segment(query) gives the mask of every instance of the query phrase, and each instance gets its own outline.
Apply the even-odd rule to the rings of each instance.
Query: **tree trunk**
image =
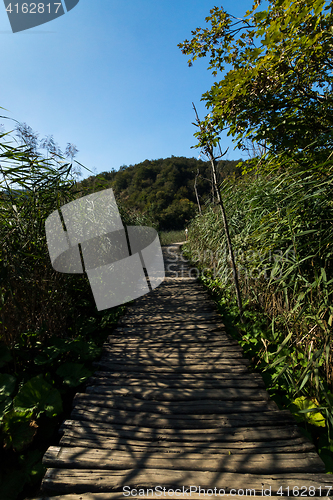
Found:
[[[195,179],[194,188],[197,201],[199,212],[201,215],[202,211],[198,194],[197,189],[197,179],[199,175],[199,169],[198,167],[197,173],[195,177]]]
[[[232,244],[230,236],[228,223],[217,179],[216,170],[216,158],[219,158],[223,156],[221,149],[221,156],[218,157],[214,156],[214,142],[206,139],[202,144],[202,151],[205,156],[208,157],[211,164],[212,178],[212,182],[213,204],[214,202],[214,192],[216,193],[216,197],[221,210],[227,241],[232,269],[234,283],[241,322],[243,323],[243,313],[242,300],[240,292],[237,269],[235,262]],[[199,127],[203,136],[207,134],[207,128],[201,123],[194,103],[192,103],[196,115],[197,123],[195,125]]]
[[[213,183],[215,190],[218,203],[220,206],[222,216],[227,240],[233,275],[233,279],[235,287],[238,306],[240,314],[240,318],[243,323],[243,313],[242,300],[240,292],[237,269],[235,262],[232,244],[230,236],[228,221],[226,215],[221,195],[219,186],[217,181],[216,170],[216,161],[212,153],[209,154],[210,158],[212,173]]]

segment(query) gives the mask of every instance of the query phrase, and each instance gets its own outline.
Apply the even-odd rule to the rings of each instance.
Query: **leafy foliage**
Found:
[[[222,8],[214,7],[206,19],[208,27],[194,30],[192,39],[179,44],[184,54],[190,55],[189,66],[198,58],[209,56],[209,67],[215,76],[224,75],[203,97],[210,112],[206,120],[218,130],[226,128],[237,141],[238,147],[243,147],[246,138],[266,145],[272,151],[298,155],[303,152],[302,159],[306,159],[305,152],[319,155],[332,147],[332,53],[333,41],[331,5],[323,0],[276,1],[270,0],[266,10],[259,10],[260,1],[256,1],[251,10],[241,19],[233,17]]]
[[[22,386],[13,401],[15,410],[23,411],[32,410],[36,413],[37,419],[45,410],[47,417],[53,417],[62,412],[62,405],[60,393],[57,389],[53,389],[51,385],[46,382],[41,374],[31,379]]]
[[[58,368],[56,373],[63,378],[63,383],[71,387],[75,387],[81,384],[85,381],[92,375],[92,372],[85,368],[83,364],[68,362],[62,365]]]

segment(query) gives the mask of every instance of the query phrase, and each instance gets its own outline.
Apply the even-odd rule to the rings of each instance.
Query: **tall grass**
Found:
[[[66,290],[66,284],[71,283],[71,277],[53,272],[48,254],[45,235],[45,220],[51,212],[74,197],[74,181],[71,175],[71,165],[62,163],[60,158],[55,156],[47,160],[35,155],[25,147],[16,148],[2,137],[0,148],[0,239],[1,243],[0,254],[0,338],[8,345],[14,345],[23,332],[35,332],[53,334],[61,328],[65,328],[72,300]]]
[[[331,446],[333,442],[333,349],[332,343],[333,297],[332,259],[333,243],[333,162],[303,170],[289,162],[265,173],[249,174],[240,179],[223,181],[222,190],[231,229],[243,299],[247,305],[248,331],[255,317],[253,311],[259,312],[265,318],[264,327],[248,336],[244,331],[242,342],[245,349],[255,355],[257,366],[265,367],[272,387],[277,383],[289,393],[289,400],[304,411],[308,420],[319,421],[319,409],[324,418]],[[210,268],[208,280],[212,288],[218,289],[223,302],[227,302],[225,297],[230,297],[229,307],[234,300],[227,254],[227,246],[220,214],[216,207],[210,206],[202,216],[197,216],[189,227],[189,241],[186,247],[191,259],[203,268]]]
[[[0,477],[1,498],[11,500],[37,494],[35,490],[45,471],[42,464],[42,457],[50,442],[63,414],[64,406],[70,408],[70,402],[75,392],[92,373],[92,362],[101,352],[101,346],[123,310],[123,306],[105,311],[97,311],[87,277],[83,275],[62,274],[53,270],[48,253],[45,232],[45,220],[52,212],[68,202],[87,193],[79,192],[72,171],[72,164],[64,163],[61,157],[53,155],[46,160],[27,147],[17,147],[8,134],[0,134],[0,370],[0,462],[4,465]],[[124,224],[146,224],[145,217],[119,207]],[[104,187],[96,186],[97,190]]]

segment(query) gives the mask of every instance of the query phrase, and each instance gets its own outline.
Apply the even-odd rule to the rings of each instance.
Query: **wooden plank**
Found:
[[[144,400],[156,400],[164,402],[182,401],[203,401],[207,400],[216,401],[240,401],[238,400],[264,401],[269,399],[268,391],[257,388],[231,388],[229,387],[221,389],[203,389],[199,390],[182,388],[178,389],[173,389],[169,388],[162,391],[159,389],[146,389],[140,386],[124,386],[122,387],[109,385],[107,386],[100,386],[88,386],[85,391],[90,394],[95,394],[119,396],[134,397]]]
[[[239,347],[239,343],[219,336],[217,337],[199,336],[194,334],[183,336],[176,334],[172,336],[162,336],[154,334],[156,335],[146,336],[142,335],[142,338],[124,335],[121,337],[115,336],[111,339],[109,339],[107,345],[117,347],[126,347],[126,346],[135,348],[139,346],[142,347],[165,347],[169,348],[174,347],[175,349],[183,347],[197,347],[198,349],[203,348],[226,348],[227,346],[234,347]]]
[[[226,390],[229,396],[224,400],[219,400],[201,399],[200,403],[193,401],[186,401],[176,402],[172,401],[164,402],[141,401],[133,397],[121,396],[115,396],[111,399],[99,394],[93,394],[77,393],[74,398],[73,405],[93,405],[97,407],[118,408],[127,409],[131,411],[149,411],[161,414],[184,414],[190,415],[195,414],[200,415],[213,413],[216,415],[230,413],[252,411],[267,411],[271,409],[277,409],[276,404],[270,400],[267,392],[255,389],[245,389],[243,391],[231,388]]]
[[[189,373],[187,374],[156,374],[152,373],[132,372],[127,373],[123,372],[95,371],[94,377],[106,378],[110,380],[115,380],[126,381],[124,380],[142,381],[139,383],[149,382],[147,383],[160,382],[166,384],[176,384],[180,383],[184,384],[188,383],[203,384],[203,385],[211,383],[221,384],[221,388],[225,382],[225,384],[229,384],[233,382],[242,384],[248,381],[253,381],[256,383],[262,383],[263,381],[261,374],[250,372],[233,374],[229,371],[225,373],[214,373],[204,378],[199,375]]]
[[[176,324],[170,332],[170,325],[166,324],[155,324],[157,325],[142,324],[137,329],[130,326],[120,329],[114,330],[108,340],[112,340],[113,338],[120,337],[124,338],[132,336],[138,340],[143,339],[166,338],[171,340],[174,338],[182,338],[186,339],[187,337],[200,340],[200,339],[213,340],[232,340],[232,338],[227,334],[222,326],[218,327],[212,324],[212,328],[200,328],[196,326],[185,324]]]
[[[146,323],[152,324],[153,323],[159,324],[160,323],[187,323],[194,324],[200,321],[204,321],[207,323],[211,322],[215,322],[221,321],[221,317],[215,312],[187,313],[182,314],[172,312],[168,313],[155,315],[150,314],[141,314],[125,316],[119,319],[119,325],[126,325]]]
[[[134,427],[126,423],[125,425],[109,424],[99,425],[94,422],[74,420],[65,420],[59,430],[67,436],[78,436],[80,440],[91,435],[105,438],[110,437],[123,438],[119,431],[123,431],[127,433],[124,439],[134,439],[142,441],[147,441],[163,443],[180,443],[190,442],[194,445],[201,442],[206,445],[217,443],[228,443],[228,447],[234,442],[250,443],[263,442],[277,440],[291,440],[304,439],[299,429],[296,425],[281,425],[267,426],[263,428],[259,427],[235,427],[215,428],[212,430],[203,432],[187,428],[180,434],[176,426],[171,429],[159,428],[158,435],[155,428],[144,427],[149,423],[145,420],[141,426]],[[209,441],[204,440],[208,435],[214,438]],[[200,436],[194,443],[193,436]],[[156,436],[161,435],[161,438]],[[175,440],[172,437],[174,434]]]
[[[157,354],[162,353],[177,356],[181,354],[187,355],[192,354],[199,354],[203,356],[229,355],[231,353],[243,353],[243,349],[237,344],[230,344],[219,342],[211,343],[203,343],[203,345],[185,344],[178,343],[177,345],[169,344],[161,346],[161,343],[154,343],[153,341],[148,344],[143,345],[139,342],[135,343],[128,341],[119,345],[115,342],[102,345],[105,352],[117,353],[119,352],[124,353],[128,351],[130,354],[141,353],[139,354],[155,353]]]
[[[150,366],[159,367],[168,366],[168,368],[183,366],[191,366],[196,367],[200,366],[207,369],[211,366],[215,367],[228,365],[232,367],[234,363],[245,364],[241,353],[237,352],[232,352],[228,355],[221,353],[217,356],[212,355],[211,357],[198,354],[196,356],[192,355],[182,355],[176,356],[165,354],[165,356],[162,350],[160,354],[151,352],[130,354],[121,352],[114,352],[111,350],[104,350],[100,359],[101,362],[120,363],[125,363],[129,365],[133,364],[137,365],[138,363],[147,367]]]
[[[265,386],[263,381],[250,378],[241,378],[239,379],[234,377],[231,379],[223,380],[185,380],[181,378],[166,379],[138,378],[128,376],[121,379],[118,377],[112,378],[110,372],[110,376],[105,375],[101,376],[90,377],[87,381],[87,393],[89,386],[111,386],[115,387],[142,386],[148,384],[151,389],[159,389],[159,390],[180,388],[189,389],[205,389],[209,390],[215,388],[219,389],[228,388],[255,388],[253,387],[264,388]],[[107,374],[109,372],[102,372]]]
[[[135,351],[126,352],[122,351],[115,351],[103,349],[101,359],[103,362],[104,360],[117,363],[124,362],[131,364],[134,363],[139,363],[148,366],[152,365],[157,366],[163,366],[166,364],[170,366],[194,365],[195,366],[201,365],[208,368],[211,366],[228,365],[232,365],[236,363],[243,365],[248,363],[243,363],[242,353],[235,351],[231,351],[229,354],[221,352],[216,355],[212,354],[209,358],[209,355],[205,354],[200,355],[200,353],[192,354],[176,354],[164,353],[163,348],[162,347],[160,353],[148,350],[139,352]]]
[[[126,484],[132,488],[153,488],[160,485],[167,488],[194,488],[190,491],[197,492],[199,485],[201,489],[221,488],[227,493],[236,489],[248,490],[253,489],[260,495],[262,491],[266,490],[266,496],[275,495],[282,486],[283,491],[292,491],[294,487],[303,488],[308,492],[310,487],[314,487],[316,494],[320,491],[332,491],[333,485],[332,475],[320,473],[292,473],[260,475],[232,473],[224,473],[193,471],[189,470],[185,471],[154,469],[116,470],[111,473],[107,470],[73,469],[60,469],[52,468],[47,470],[42,485],[43,491],[60,493],[101,492],[108,492],[123,491]]]
[[[206,336],[194,337],[193,335],[184,337],[175,336],[172,338],[161,338],[157,335],[151,338],[142,338],[124,335],[121,337],[116,337],[110,338],[106,344],[111,348],[128,348],[137,349],[138,347],[145,348],[162,348],[160,347],[179,349],[188,349],[190,348],[199,350],[202,349],[218,349],[235,348],[242,349],[237,341],[234,341],[226,338],[218,337],[210,338]]]
[[[125,363],[129,365],[135,364],[139,366],[143,366],[147,368],[151,366],[157,367],[168,367],[168,369],[183,367],[200,367],[209,370],[210,366],[215,368],[229,366],[231,369],[236,363],[241,366],[248,365],[241,356],[241,353],[235,353],[231,352],[229,356],[218,356],[210,358],[206,356],[200,357],[200,355],[192,356],[163,356],[163,351],[160,357],[149,352],[141,355],[120,352],[116,353],[108,352],[103,351],[100,360],[101,362],[112,363]],[[200,363],[201,358],[203,362]]]
[[[112,371],[142,372],[165,373],[184,373],[210,374],[221,373],[227,371],[236,373],[248,373],[247,367],[250,363],[248,359],[237,360],[237,365],[232,363],[225,363],[213,364],[209,366],[206,366],[198,364],[184,364],[179,366],[175,365],[173,366],[166,364],[165,365],[161,364],[159,366],[153,365],[147,365],[144,363],[135,363],[131,364],[117,363],[105,358],[101,359],[101,360],[93,363],[93,366],[98,367],[103,367],[103,369],[108,369]]]
[[[182,441],[181,443],[169,441],[135,440],[117,437],[111,437],[99,436],[91,433],[83,437],[81,434],[67,432],[60,440],[60,446],[78,446],[86,448],[99,448],[117,450],[129,450],[146,452],[175,453],[184,453],[184,451],[194,453],[210,453],[222,455],[230,454],[265,453],[297,453],[311,451],[315,451],[315,445],[303,437],[295,439],[291,442],[287,440],[247,442],[239,441],[223,443],[219,442],[202,442]]]
[[[215,344],[194,346],[193,344],[187,345],[162,345],[158,344],[154,346],[153,342],[149,345],[142,345],[139,343],[135,345],[129,341],[126,345],[108,344],[104,344],[103,349],[104,352],[119,354],[124,354],[128,352],[131,355],[140,355],[145,356],[154,354],[155,355],[165,355],[174,357],[185,356],[197,356],[199,355],[203,357],[203,362],[207,356],[217,357],[220,356],[225,357],[229,355],[234,356],[244,355],[241,347],[237,345],[233,345],[229,346],[225,345],[219,346],[213,346]]]
[[[202,429],[204,434],[211,434],[215,429],[215,434],[220,435],[223,429],[248,426],[262,426],[262,432],[265,432],[265,426],[280,425],[294,425],[295,421],[290,413],[286,415],[278,411],[272,412],[248,413],[241,415],[237,413],[226,413],[223,415],[199,415],[187,416],[166,414],[163,418],[161,414],[156,414],[143,411],[139,412],[122,410],[117,408],[113,409],[93,406],[84,405],[78,405],[72,410],[71,417],[74,419],[113,424],[119,424],[121,428],[126,424],[133,426],[141,425],[150,427],[154,429],[163,429],[164,434],[168,436],[168,430],[173,429],[179,435],[183,435],[191,432],[193,435],[191,439],[199,439],[198,429]],[[156,436],[156,430],[153,430],[152,436]]]
[[[49,467],[119,470],[130,469],[135,469],[144,465],[146,469],[158,469],[229,472],[260,474],[291,472],[325,472],[325,467],[322,461],[316,453],[310,452],[306,454],[284,453],[279,454],[273,453],[262,454],[264,453],[247,454],[246,458],[241,454],[228,454],[224,455],[209,453],[170,453],[166,454],[154,452],[143,452],[97,449],[87,449],[83,447],[68,447],[50,446],[44,455],[43,464]]]
[[[161,346],[159,349],[152,349],[148,347],[140,348],[128,348],[130,349],[114,348],[111,346],[103,346],[103,355],[108,356],[113,359],[117,359],[123,357],[144,360],[148,359],[158,360],[166,358],[169,360],[177,359],[201,360],[203,364],[212,361],[216,362],[221,360],[224,361],[228,358],[241,358],[243,355],[242,350],[236,347],[230,349],[230,351],[224,350],[217,350],[209,352],[201,351],[199,348],[193,351],[187,350],[182,350],[175,348],[166,348]]]
[[[223,331],[226,335],[225,326],[223,323],[222,318],[219,318],[222,320],[215,324],[208,322],[202,321],[200,323],[196,321],[192,324],[186,324],[175,322],[172,326],[172,331],[179,331],[186,330],[206,332]],[[152,325],[146,324],[148,325],[140,325],[139,333],[141,336],[141,332],[150,331],[154,331],[157,329],[164,330],[168,330],[167,334],[173,334],[170,331],[170,325],[166,325],[160,324]],[[138,329],[132,326],[118,325],[116,331],[125,332],[134,331],[138,335]]]
[[[144,314],[151,313],[152,309],[155,313],[160,311],[169,313],[175,312],[179,313],[186,312],[190,312],[192,313],[195,309],[195,312],[214,312],[216,315],[216,306],[213,302],[209,302],[207,299],[194,301],[190,304],[186,301],[179,302],[178,298],[173,300],[171,296],[167,302],[162,299],[157,299],[149,298],[145,303],[141,302],[137,302],[127,307],[126,316],[134,314],[135,315],[139,313]]]
[[[165,297],[154,297],[147,295],[146,299],[139,299],[127,307],[127,314],[138,311],[140,309],[150,312],[152,308],[155,310],[163,309],[164,310],[169,310],[173,308],[181,310],[192,310],[197,308],[202,310],[207,309],[216,311],[216,304],[206,295],[196,296],[192,297],[191,295],[182,295],[182,300],[180,301],[178,296],[175,297],[171,295],[166,302]]]

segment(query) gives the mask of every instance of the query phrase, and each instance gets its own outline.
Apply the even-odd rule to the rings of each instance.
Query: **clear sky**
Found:
[[[195,118],[191,102],[195,103],[201,117],[207,112],[200,100],[201,96],[215,82],[211,72],[207,70],[208,60],[201,59],[190,68],[186,65],[188,57],[182,54],[177,44],[191,37],[191,30],[204,25],[204,20],[215,3],[205,0],[80,0],[77,6],[61,17],[41,26],[17,33],[12,33],[3,2],[0,2],[1,88],[0,106],[7,109],[2,114],[28,124],[43,137],[52,134],[63,151],[69,141],[80,149],[76,159],[97,173],[143,161],[174,156],[198,157],[199,152],[190,148],[195,144],[193,122]],[[237,16],[243,16],[252,5],[252,0],[226,1],[222,5],[227,11]],[[231,140],[223,136],[222,147],[229,146],[228,159],[239,159],[243,153],[234,149]],[[12,125],[0,119],[7,129]]]

